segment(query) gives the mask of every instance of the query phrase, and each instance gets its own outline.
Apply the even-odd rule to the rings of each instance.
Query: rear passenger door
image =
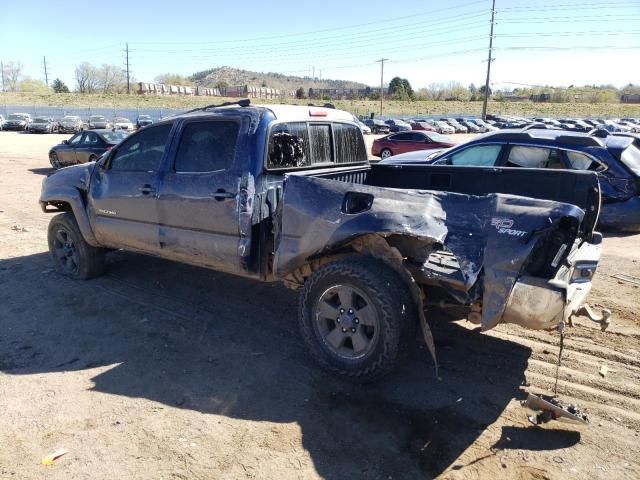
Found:
[[[160,223],[159,235],[162,254],[189,263],[205,266],[232,273],[242,273],[239,251],[239,223],[238,200],[242,172],[234,167],[237,138],[240,126],[240,120],[226,117],[218,119],[191,120],[184,123],[170,167],[164,175],[159,191],[158,204]]]
[[[97,159],[104,151],[106,149],[106,145],[102,139],[94,132],[90,131],[86,131],[82,140],[76,148],[75,150],[76,154],[76,159],[78,163],[87,163],[92,156]]]

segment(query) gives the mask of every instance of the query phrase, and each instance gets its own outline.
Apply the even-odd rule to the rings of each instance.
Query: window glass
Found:
[[[365,143],[359,128],[351,125],[337,123],[333,125],[334,130],[336,150],[336,163],[348,163],[366,161],[368,157],[367,155]]]
[[[71,145],[79,145],[84,135],[83,132],[72,137],[68,142]]]
[[[638,176],[640,176],[640,149],[635,146],[636,145],[632,145],[625,149],[622,154],[621,157],[622,162]]]
[[[511,148],[507,162],[507,166],[512,166],[530,168],[547,168],[560,169],[565,168],[558,150],[540,147],[519,146],[515,146]]]
[[[331,139],[331,125],[327,124],[309,124],[309,148],[312,164],[320,163],[333,162]]]
[[[176,156],[174,168],[176,172],[207,172],[227,169],[233,162],[239,125],[236,121],[205,121],[189,123],[184,128]]]
[[[273,127],[270,138],[269,152],[267,164],[268,168],[288,168],[306,166],[312,165],[309,152],[309,135],[306,122],[292,122],[290,123],[277,124]]]
[[[481,145],[465,149],[465,150],[454,154],[450,157],[452,165],[483,166],[494,166],[495,164],[501,149],[501,145]]]
[[[420,133],[414,132],[410,133],[409,134],[409,140],[413,141],[414,142],[423,142],[425,141],[427,137],[424,135]]]
[[[404,141],[411,140],[411,133],[399,133],[395,135],[393,135],[392,137],[388,137],[392,140],[397,141]]]
[[[158,169],[160,165],[172,125],[173,124],[165,124],[155,127],[149,127],[133,135],[120,145],[111,159],[110,168],[117,171],[154,171]]]
[[[95,146],[98,142],[98,137],[95,133],[91,132],[86,132],[83,141],[81,142],[83,146]]]
[[[582,170],[595,170],[599,165],[591,159],[586,155],[582,153],[571,151],[567,151],[567,157],[571,165],[571,169]]]

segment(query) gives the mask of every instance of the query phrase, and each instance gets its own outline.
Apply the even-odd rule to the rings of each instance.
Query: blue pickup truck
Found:
[[[546,171],[525,169],[478,169],[419,165],[369,165],[363,136],[349,113],[327,108],[280,105],[254,106],[245,100],[233,104],[205,107],[155,123],[136,132],[94,162],[62,168],[44,180],[40,200],[44,212],[59,212],[49,221],[48,244],[55,270],[74,279],[88,279],[106,272],[105,256],[114,249],[134,251],[267,282],[280,281],[299,292],[298,321],[301,335],[314,359],[333,374],[359,381],[371,381],[392,370],[412,346],[419,325],[435,358],[426,304],[465,308],[469,319],[487,330],[504,321],[530,328],[551,329],[569,320],[583,305],[600,257],[601,235],[594,230],[600,207],[599,183],[595,172]]]

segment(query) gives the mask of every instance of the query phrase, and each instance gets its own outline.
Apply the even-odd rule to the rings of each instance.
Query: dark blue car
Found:
[[[598,173],[602,197],[602,207],[599,220],[599,227],[612,229],[640,231],[640,136],[629,134],[618,134],[612,135],[602,132],[595,135],[551,129],[524,129],[516,131],[493,132],[481,135],[469,142],[440,152],[423,161],[434,164],[488,167],[520,167],[554,169],[590,170]],[[413,161],[390,158],[388,163],[403,163]]]

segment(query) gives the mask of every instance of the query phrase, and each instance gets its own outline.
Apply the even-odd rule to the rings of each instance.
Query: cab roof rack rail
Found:
[[[251,102],[249,98],[245,98],[240,100],[231,102],[224,102],[220,104],[214,104],[196,108],[185,112],[180,113],[179,115],[182,115],[199,111],[204,111],[209,109],[228,106],[237,105],[243,107],[249,107]]]
[[[602,146],[601,140],[597,137],[585,135],[559,135],[556,133],[565,132],[562,130],[543,128],[537,136],[532,130],[524,131],[520,130],[513,132],[498,132],[494,133],[495,138],[499,138],[505,140],[516,140],[525,141],[533,139],[550,140],[561,142],[574,145],[591,146]]]

